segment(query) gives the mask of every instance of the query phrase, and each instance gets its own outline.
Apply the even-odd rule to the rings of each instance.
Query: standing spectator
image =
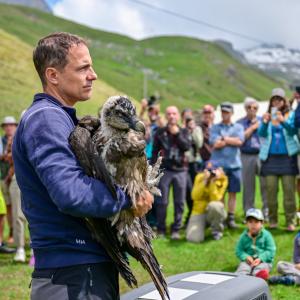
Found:
[[[204,241],[205,235],[205,229],[208,224],[211,227],[212,235],[215,240],[218,240],[222,238],[224,228],[223,223],[226,218],[227,214],[222,201],[228,185],[228,180],[222,169],[217,166],[214,162],[208,161],[204,170],[196,176],[192,192],[193,205],[192,209],[192,213],[188,223],[186,235],[187,240],[191,242],[200,242]]]
[[[236,272],[237,274],[251,275],[262,278],[266,280],[269,276],[269,273],[272,267],[272,263],[275,255],[276,248],[274,240],[270,232],[263,228],[263,224],[264,218],[262,212],[258,209],[250,208],[246,213],[246,222],[247,228],[242,234],[237,244],[236,249],[236,254],[240,261],[241,261]]]
[[[293,259],[293,263],[284,261],[279,261],[277,264],[277,270],[281,275],[277,276],[273,276],[269,279],[269,283],[274,284],[294,285],[292,284],[300,285],[300,233],[299,231],[294,239]]]
[[[111,217],[125,209],[131,209],[134,216],[144,216],[151,207],[153,198],[147,190],[143,191],[143,197],[138,197],[136,208],[131,208],[131,201],[121,189],[117,187],[117,202],[104,183],[86,175],[71,149],[68,138],[78,122],[74,105],[78,102],[87,100],[91,97],[93,81],[97,79],[86,42],[81,37],[63,32],[50,34],[39,41],[33,53],[34,64],[41,80],[44,92],[35,95],[33,103],[24,114],[18,127],[13,144],[13,156],[16,176],[22,195],[22,208],[29,224],[32,247],[34,251],[35,263],[31,284],[31,300],[48,299],[101,299],[114,300],[119,298],[118,270],[100,243],[94,240],[84,221],[85,217],[106,218]]]
[[[297,106],[295,113],[295,127],[298,128],[298,140],[300,136],[300,107],[299,109],[300,103],[300,86],[296,86],[292,101],[290,102],[294,102],[294,100],[296,100]],[[296,183],[297,189],[298,199],[299,203],[298,208],[298,212],[300,212],[300,174],[298,174],[297,177],[297,185]],[[299,167],[300,169],[300,154],[298,154],[297,157],[298,169]],[[300,172],[300,170],[299,168],[299,172]],[[298,219],[299,221],[299,216]]]
[[[214,121],[214,107],[211,105],[207,104],[206,106],[205,104],[202,110],[202,119],[201,126],[203,133],[203,145],[200,150],[200,154],[202,161],[203,169],[205,165],[205,164],[210,158],[212,150],[212,147],[209,142],[210,135],[210,131]]]
[[[260,161],[258,156],[260,148],[260,142],[257,130],[261,121],[261,118],[257,116],[257,113],[259,105],[257,101],[253,98],[247,97],[244,102],[244,106],[246,111],[246,116],[238,121],[237,122],[243,126],[244,130],[245,141],[244,142],[240,149],[241,151],[242,168],[243,190],[243,207],[245,215],[247,210],[251,208],[255,207],[254,201],[255,197],[256,185],[256,175],[260,175]],[[263,204],[263,210],[265,221],[265,223],[268,219],[268,211],[266,193],[266,181],[264,176],[260,176],[260,190],[262,198]]]
[[[157,102],[157,98],[154,96],[152,96],[148,99],[142,99],[141,104],[140,119],[144,122],[146,130],[145,139],[146,137],[146,155],[147,159],[151,161],[152,155],[154,137],[158,128],[163,127],[163,121],[159,114],[160,110],[159,104]],[[151,210],[147,213],[146,217],[148,223],[154,230],[157,229],[156,210],[157,203],[159,196],[154,196],[154,202]],[[148,119],[144,117],[146,111]]]
[[[14,173],[14,166],[12,158],[12,139],[9,139],[6,146],[7,156],[7,160],[9,164],[9,168],[7,177],[6,182],[9,187],[9,193],[11,200],[12,213],[13,227],[13,236],[14,242],[17,247],[16,253],[14,257],[14,262],[20,262],[24,263],[26,259],[25,248],[25,232],[26,220],[22,212],[21,207],[21,196],[20,192]]]
[[[186,192],[186,201],[188,210],[185,222],[186,226],[190,217],[193,205],[193,200],[192,202],[191,194],[195,178],[197,173],[199,169],[199,166],[201,159],[199,151],[203,143],[203,135],[201,127],[197,126],[196,125],[195,121],[192,116],[185,118],[185,128],[189,131],[190,135],[191,143],[190,149],[186,153],[188,164],[188,168]]]
[[[12,208],[11,206],[12,202],[11,195],[9,191],[9,180],[11,179],[9,176],[10,163],[9,162],[11,158],[7,150],[7,146],[12,140],[16,130],[18,124],[13,116],[8,116],[3,119],[1,126],[4,131],[4,135],[2,138],[3,149],[3,153],[0,157],[1,181],[0,180],[1,188],[6,203],[7,209],[7,219],[9,227],[9,233],[8,242],[13,244],[13,229]]]
[[[210,143],[213,147],[211,158],[211,160],[216,161],[223,169],[229,180],[228,189],[228,228],[236,228],[235,218],[236,198],[236,193],[241,191],[241,167],[242,167],[239,147],[244,143],[244,133],[243,128],[240,124],[232,123],[231,118],[233,114],[233,105],[229,102],[225,102],[221,104],[221,109],[222,121],[218,124],[213,125],[211,129]]]
[[[190,147],[190,137],[187,129],[180,128],[178,124],[180,115],[176,106],[168,106],[166,112],[167,126],[158,129],[154,138],[152,161],[156,161],[159,154],[163,156],[162,167],[164,170],[164,174],[160,181],[160,187],[162,195],[157,204],[158,235],[163,237],[166,233],[166,216],[169,197],[170,186],[173,185],[174,209],[174,222],[171,228],[171,239],[180,239],[179,231],[181,224],[184,207],[184,203],[186,191],[187,165],[185,153]]]
[[[294,220],[296,211],[295,194],[295,177],[298,173],[297,160],[297,154],[299,151],[299,143],[296,135],[297,131],[294,125],[294,112],[289,110],[284,90],[280,88],[274,88],[272,92],[267,113],[263,114],[263,121],[258,130],[258,134],[264,139],[260,151],[259,156],[262,161],[261,175],[266,176],[267,192],[267,197],[269,212],[270,228],[276,228],[278,225],[278,191],[279,179],[281,179],[283,188],[283,196],[285,216],[287,229],[291,232],[295,230]]]

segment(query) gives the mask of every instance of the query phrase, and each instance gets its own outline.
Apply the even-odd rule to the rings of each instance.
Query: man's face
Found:
[[[298,92],[294,92],[294,98],[298,100],[300,100],[300,94]]]
[[[166,111],[166,115],[167,121],[169,125],[176,125],[178,123],[179,119],[179,113],[177,108],[175,107],[168,107]]]
[[[92,91],[92,82],[98,78],[92,67],[92,61],[89,52],[88,48],[83,44],[81,44],[72,46],[69,50],[68,57],[67,56],[68,62],[64,69],[60,71],[58,69],[57,78],[57,88],[60,96],[65,100],[74,104],[78,101],[82,101],[87,100],[91,97]]]
[[[3,125],[3,129],[5,134],[5,136],[9,137],[13,137],[15,133],[17,126],[18,125],[12,124],[5,124],[7,125]]]
[[[227,123],[231,121],[232,112],[224,111],[222,110],[221,114],[222,116],[222,120],[223,122],[227,122]]]
[[[247,220],[247,225],[249,232],[252,236],[253,233],[255,235],[261,230],[262,226],[262,221],[260,221],[254,218],[250,217]]]
[[[208,124],[213,123],[214,116],[213,112],[208,111],[204,111],[206,112],[203,112],[202,119],[205,124]]]
[[[251,119],[256,117],[257,112],[258,108],[258,106],[254,103],[250,104],[246,107],[246,109],[247,117]]]

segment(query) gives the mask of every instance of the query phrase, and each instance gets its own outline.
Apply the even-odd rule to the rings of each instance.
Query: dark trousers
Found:
[[[104,263],[78,265],[53,269],[35,269],[32,275],[31,290],[31,300],[111,300],[117,300],[120,298],[119,293],[118,272],[113,262],[102,262]]]
[[[178,232],[181,226],[182,216],[184,208],[184,204],[186,192],[187,172],[185,171],[173,171],[165,170],[162,178],[161,178],[159,186],[162,194],[162,196],[157,202],[157,221],[158,233],[166,233],[166,218],[170,187],[173,186],[174,210],[174,221],[172,225],[171,232]]]
[[[187,225],[192,211],[193,205],[193,201],[191,195],[192,190],[195,178],[197,174],[199,168],[198,167],[198,163],[196,162],[192,162],[194,163],[189,163],[189,167],[187,176],[186,191],[186,202],[188,209],[187,215],[185,221],[184,220],[185,225]]]

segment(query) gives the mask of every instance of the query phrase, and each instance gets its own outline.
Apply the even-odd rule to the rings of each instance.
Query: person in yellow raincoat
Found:
[[[228,179],[222,168],[218,167],[213,161],[207,161],[205,170],[198,174],[195,179],[192,191],[193,207],[191,216],[187,227],[186,236],[187,240],[191,242],[200,242],[204,241],[205,235],[205,228],[210,225],[213,238],[216,240],[222,239],[224,227],[223,223],[227,216],[227,214],[224,205],[223,198],[228,185]]]

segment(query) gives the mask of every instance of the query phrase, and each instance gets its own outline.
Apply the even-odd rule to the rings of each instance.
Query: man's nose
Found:
[[[90,81],[96,80],[98,76],[97,75],[92,67],[91,66],[90,71],[88,75],[88,80],[92,80]]]

